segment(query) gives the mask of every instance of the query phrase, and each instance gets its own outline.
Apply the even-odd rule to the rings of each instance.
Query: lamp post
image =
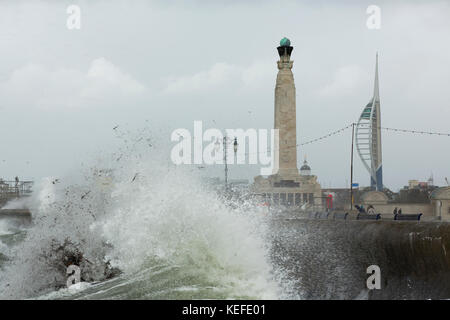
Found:
[[[354,135],[355,123],[352,123],[352,133],[351,152],[351,156],[350,181],[350,211],[353,210],[353,158],[354,140]]]
[[[442,201],[440,200],[436,201],[438,202],[439,210],[439,215],[438,219],[441,220],[442,220]]]
[[[228,191],[228,173],[227,154],[228,149],[227,147],[228,141],[228,137],[224,136],[223,139],[224,156],[225,172],[225,190]],[[234,154],[236,158],[238,147],[237,137],[236,139],[236,137],[234,139],[233,146]]]
[[[228,191],[228,174],[227,157],[227,137],[225,136],[224,135],[223,140],[224,155],[225,173],[225,191]]]

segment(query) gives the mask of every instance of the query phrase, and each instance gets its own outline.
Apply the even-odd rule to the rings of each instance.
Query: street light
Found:
[[[225,170],[225,188],[226,192],[228,189],[228,173],[227,154],[227,149],[228,151],[227,145],[228,141],[228,137],[224,136],[223,139],[224,156]],[[233,148],[235,156],[236,158],[236,154],[238,149],[238,144],[237,139],[235,136],[233,144]],[[218,142],[219,141],[215,142],[218,143]]]
[[[219,139],[217,137],[215,144],[215,153],[219,151],[220,145]]]
[[[439,215],[438,219],[441,220],[442,220],[442,202],[441,200],[437,200],[438,205],[439,209]]]

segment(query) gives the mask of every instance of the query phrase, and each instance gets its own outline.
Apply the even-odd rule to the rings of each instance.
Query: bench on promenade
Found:
[[[355,219],[360,220],[380,220],[381,218],[381,214],[372,214],[362,213],[358,213],[357,218]]]
[[[321,212],[310,212],[309,214],[309,218],[312,219],[317,219],[319,217],[320,213]]]
[[[420,214],[395,214],[394,219],[394,220],[411,221],[420,221],[422,214],[423,213],[418,213]]]
[[[335,212],[333,215],[333,219],[336,220],[346,220],[348,215],[347,211],[346,213],[339,212]]]
[[[318,219],[328,219],[329,213],[330,212],[323,212],[319,213],[316,217]]]

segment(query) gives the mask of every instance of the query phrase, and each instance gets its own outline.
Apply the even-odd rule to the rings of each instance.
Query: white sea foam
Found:
[[[134,185],[126,182],[117,185],[111,197],[117,205],[110,218],[98,225],[108,243],[114,248],[108,256],[114,265],[129,273],[135,272],[151,261],[159,261],[185,269],[192,276],[201,278],[205,281],[218,285],[224,285],[232,289],[229,293],[238,296],[248,296],[264,298],[275,298],[275,286],[270,281],[270,267],[267,261],[267,250],[262,239],[257,233],[262,231],[256,225],[261,222],[256,215],[240,209],[232,210],[227,207],[214,195],[206,190],[192,177],[176,169],[157,172],[151,170],[145,175],[145,168],[140,168],[141,175],[138,183]]]
[[[11,230],[11,227],[8,221],[6,220],[0,220],[0,236],[2,235],[6,235],[13,234],[13,230]]]
[[[23,198],[19,199],[14,199],[6,203],[1,209],[25,209],[29,207],[29,199],[27,198]]]
[[[121,298],[154,298],[162,295],[166,298],[188,297],[191,292],[197,298],[277,298],[279,289],[272,272],[268,257],[268,247],[264,240],[264,222],[259,213],[253,212],[250,205],[240,204],[231,209],[214,193],[201,184],[194,175],[187,170],[169,165],[154,155],[161,153],[153,150],[146,154],[127,149],[113,167],[108,161],[108,170],[102,170],[102,164],[96,166],[95,170],[87,171],[83,184],[74,184],[68,179],[47,178],[39,183],[31,204],[34,225],[27,233],[26,239],[15,247],[13,264],[0,275],[0,298],[30,298],[40,295],[47,298],[63,298],[79,292],[61,289],[66,281],[65,266],[62,260],[68,249],[82,253],[84,262],[81,266],[84,281],[105,281],[105,262],[110,260],[110,265],[119,269],[124,273],[115,282],[111,280],[83,291],[96,298],[112,297]],[[120,287],[127,287],[126,291],[120,293]]]

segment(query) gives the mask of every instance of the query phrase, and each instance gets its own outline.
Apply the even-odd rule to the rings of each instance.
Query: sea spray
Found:
[[[85,186],[59,184],[51,177],[41,182],[33,197],[32,205],[30,209],[33,216],[33,226],[27,230],[25,239],[14,247],[11,262],[0,276],[1,280],[0,294],[1,298],[27,298],[63,287],[67,276],[65,272],[69,262],[67,253],[73,254],[77,251],[82,252],[84,259],[82,260],[85,278],[91,280],[101,280],[104,275],[105,263],[103,258],[107,249],[104,245],[103,240],[90,230],[90,225],[100,216],[104,213],[104,208],[99,200],[100,195],[94,192],[88,197],[81,198],[93,189],[91,182],[87,181]]]
[[[113,200],[121,204],[110,219],[103,224],[103,236],[114,249],[108,256],[114,266],[128,273],[138,272],[143,266],[149,268],[159,265],[176,268],[187,281],[183,286],[199,286],[203,288],[209,287],[222,292],[223,298],[242,297],[265,298],[274,298],[275,285],[269,281],[271,277],[269,264],[266,259],[267,250],[262,239],[258,237],[256,225],[262,221],[249,211],[244,213],[239,209],[232,210],[228,207],[213,194],[207,192],[195,178],[179,170],[155,173],[152,169],[152,175],[141,174],[137,186],[127,183],[120,183],[112,195]],[[128,197],[129,193],[135,196]]]
[[[177,167],[161,160],[162,151],[156,149],[149,139],[127,139],[127,145],[107,161],[101,161],[84,172],[84,179],[79,183],[72,183],[68,178],[46,178],[38,185],[30,205],[33,217],[33,226],[27,231],[26,238],[14,248],[11,260],[5,271],[0,274],[0,298],[34,298],[38,296],[52,298],[129,298],[133,299],[184,298],[277,298],[279,291],[268,257],[269,246],[264,239],[265,222],[260,213],[253,212],[251,203],[240,203],[229,206],[214,192],[208,189],[189,168]],[[82,281],[94,283],[75,295],[64,288],[67,276],[65,268],[72,262],[81,263]]]

